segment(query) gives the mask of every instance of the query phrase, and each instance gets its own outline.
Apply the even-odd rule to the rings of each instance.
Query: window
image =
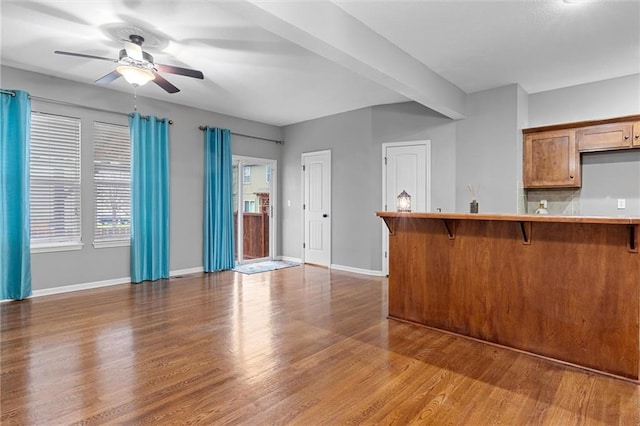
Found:
[[[249,166],[244,166],[243,169],[243,184],[250,184],[251,182],[251,167]]]
[[[81,249],[81,187],[80,164],[80,119],[36,112],[31,113],[30,170],[30,219],[32,252]]]
[[[130,244],[131,197],[131,153],[129,128],[125,126],[98,122],[94,122],[94,180],[95,202],[94,247],[100,247]]]
[[[265,170],[265,180],[267,184],[269,184],[271,179],[271,165],[266,165]]]
[[[253,200],[245,200],[244,203],[244,212],[247,213],[255,213],[255,201]]]

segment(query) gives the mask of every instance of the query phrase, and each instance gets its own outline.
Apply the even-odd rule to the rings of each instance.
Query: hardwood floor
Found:
[[[1,424],[93,424],[278,424],[311,425],[360,424],[512,425],[538,424],[561,425],[593,424],[640,425],[640,387],[635,384],[563,366],[515,352],[408,324],[387,319],[386,279],[305,266],[252,275],[229,272],[193,275],[150,283],[117,286],[0,304],[1,328]]]

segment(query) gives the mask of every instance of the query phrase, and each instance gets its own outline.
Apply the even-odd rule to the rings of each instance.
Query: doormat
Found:
[[[300,263],[278,260],[273,261],[267,261],[245,264],[236,266],[233,270],[244,274],[252,274],[286,268],[292,267],[301,265]]]

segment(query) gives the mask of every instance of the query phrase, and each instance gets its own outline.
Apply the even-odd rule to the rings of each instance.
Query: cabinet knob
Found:
[[[624,137],[625,140],[628,140],[629,138],[628,134],[627,136],[626,134]]]
[[[574,176],[572,175],[569,176],[571,177],[569,178],[574,179]]]
[[[635,139],[640,139],[640,134],[636,134],[635,137]]]

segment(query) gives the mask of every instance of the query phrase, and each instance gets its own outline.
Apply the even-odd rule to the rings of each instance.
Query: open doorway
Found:
[[[275,231],[275,206],[276,170],[276,160],[237,156],[233,156],[233,186],[235,251],[236,263],[241,264],[256,261],[272,259],[274,251]]]

